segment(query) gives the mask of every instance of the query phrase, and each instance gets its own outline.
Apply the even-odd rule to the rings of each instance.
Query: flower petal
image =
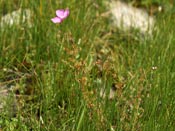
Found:
[[[58,17],[53,18],[51,19],[53,23],[61,23],[62,21],[62,19]]]
[[[60,17],[58,18],[64,19],[64,12],[66,12],[62,9],[58,10],[56,12],[57,17]]]
[[[60,9],[61,10],[57,10],[56,13],[57,17],[62,18],[60,19],[65,19],[69,14],[69,10],[67,8],[66,10]]]
[[[66,9],[64,13],[64,17],[66,18],[69,14],[69,9]]]

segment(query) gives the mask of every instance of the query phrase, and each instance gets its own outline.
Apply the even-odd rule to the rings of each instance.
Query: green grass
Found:
[[[156,15],[157,22],[156,23],[157,30],[154,31],[152,37],[144,38],[134,32],[123,32],[113,28],[110,24],[110,20],[101,16],[106,10],[104,3],[99,0],[94,1],[90,0],[64,0],[63,2],[50,0],[30,1],[19,1],[15,2],[2,0],[0,2],[0,19],[5,14],[20,8],[25,9],[31,9],[34,13],[32,21],[33,27],[29,28],[24,24],[11,27],[6,27],[5,30],[0,30],[0,85],[13,85],[16,89],[11,93],[16,95],[17,103],[17,108],[14,114],[6,107],[0,114],[0,130],[7,131],[65,131],[69,130],[86,131],[99,131],[103,130],[110,131],[116,130],[117,131],[173,131],[175,127],[175,35],[174,8],[169,8],[168,1],[165,11]],[[55,10],[61,8],[66,8],[67,6],[70,10],[70,16],[62,23],[58,25],[53,24],[50,19],[55,16]],[[99,94],[101,88],[105,86],[107,93],[113,84],[117,87],[115,99],[111,100],[107,99],[102,99]],[[146,1],[150,4],[150,0]],[[102,82],[98,82],[100,78]]]

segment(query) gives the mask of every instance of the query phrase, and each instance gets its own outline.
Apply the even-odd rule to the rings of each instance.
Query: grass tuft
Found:
[[[0,30],[0,70],[0,88],[5,87],[10,90],[8,101],[6,106],[0,110],[0,130],[8,131],[17,130],[22,130],[26,131],[31,130],[36,131],[40,130],[44,131],[48,130],[53,131],[73,130],[82,131],[119,130],[132,131],[141,130],[145,131],[152,130],[156,131],[165,130],[173,130],[175,126],[175,96],[174,83],[175,75],[175,59],[174,14],[171,2],[163,2],[165,9],[164,11],[155,15],[156,21],[156,28],[151,37],[143,37],[134,31],[124,32],[111,26],[109,18],[103,17],[103,14],[108,11],[103,1],[95,1],[87,0],[77,1],[73,0],[57,1],[46,1],[42,0],[38,1],[19,1],[21,0],[10,1],[0,0],[0,18],[7,14],[19,9],[25,10],[26,9],[33,11],[31,22],[33,27],[28,27],[27,24],[21,22],[19,25],[7,26]],[[61,23],[57,25],[53,24],[50,19],[55,16],[55,9],[70,8],[70,16]],[[144,0],[145,1],[137,4],[149,10],[154,3]],[[114,98],[109,99],[110,89],[115,88]],[[106,97],[102,98],[99,93],[104,89],[106,93]],[[15,100],[15,108],[11,108],[12,104],[10,100]],[[162,1],[157,1],[160,5]],[[16,97],[10,97],[11,95]]]

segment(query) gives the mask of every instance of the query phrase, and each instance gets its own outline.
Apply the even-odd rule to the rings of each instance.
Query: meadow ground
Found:
[[[15,95],[16,102],[15,106],[12,110],[10,105],[5,107],[0,113],[0,130],[7,131],[65,131],[73,130],[82,131],[156,131],[173,131],[175,128],[175,32],[175,22],[174,18],[175,12],[175,8],[171,2],[165,1],[156,1],[164,7],[163,12],[155,14],[156,20],[156,28],[151,37],[146,37],[135,31],[124,32],[112,27],[110,18],[103,15],[107,10],[103,1],[99,0],[71,0],[57,1],[50,0],[26,1],[16,0],[12,1],[0,0],[0,19],[4,15],[20,8],[32,10],[34,13],[31,21],[33,26],[29,28],[26,24],[15,25],[11,27],[6,27],[0,30],[0,86],[8,85],[9,87],[13,86],[13,90],[10,95]],[[53,23],[49,20],[55,16],[55,10],[62,8],[70,8],[70,16],[61,23],[57,25]],[[111,87],[115,88],[115,97],[111,99],[100,97],[101,88],[105,88],[108,95]],[[153,5],[149,0],[145,0],[141,4],[147,8]]]

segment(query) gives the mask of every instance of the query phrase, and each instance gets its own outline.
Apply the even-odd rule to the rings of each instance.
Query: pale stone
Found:
[[[112,100],[113,99],[115,98],[116,92],[114,89],[110,88],[109,94],[106,92],[108,91],[103,88],[101,88],[100,93],[100,97],[105,98],[106,98],[107,95],[108,99]]]
[[[20,9],[16,11],[14,11],[11,13],[9,13],[2,17],[0,23],[0,28],[3,29],[5,27],[15,25],[21,25],[19,24],[23,23],[27,24],[28,27],[32,27],[32,20],[31,22],[32,18],[32,12],[28,9],[23,9],[25,10]]]
[[[0,85],[0,113],[8,113],[10,115],[14,115],[16,108],[16,99],[14,93],[12,92],[11,91],[6,85]]]
[[[113,1],[109,3],[110,11],[113,17],[114,23],[114,25],[121,29],[126,31],[127,30],[136,29],[140,31],[140,32],[144,34],[146,33],[151,34],[153,30],[155,21],[153,17],[148,15],[148,14],[145,10],[137,8],[134,7],[128,4],[124,3],[120,1]]]

